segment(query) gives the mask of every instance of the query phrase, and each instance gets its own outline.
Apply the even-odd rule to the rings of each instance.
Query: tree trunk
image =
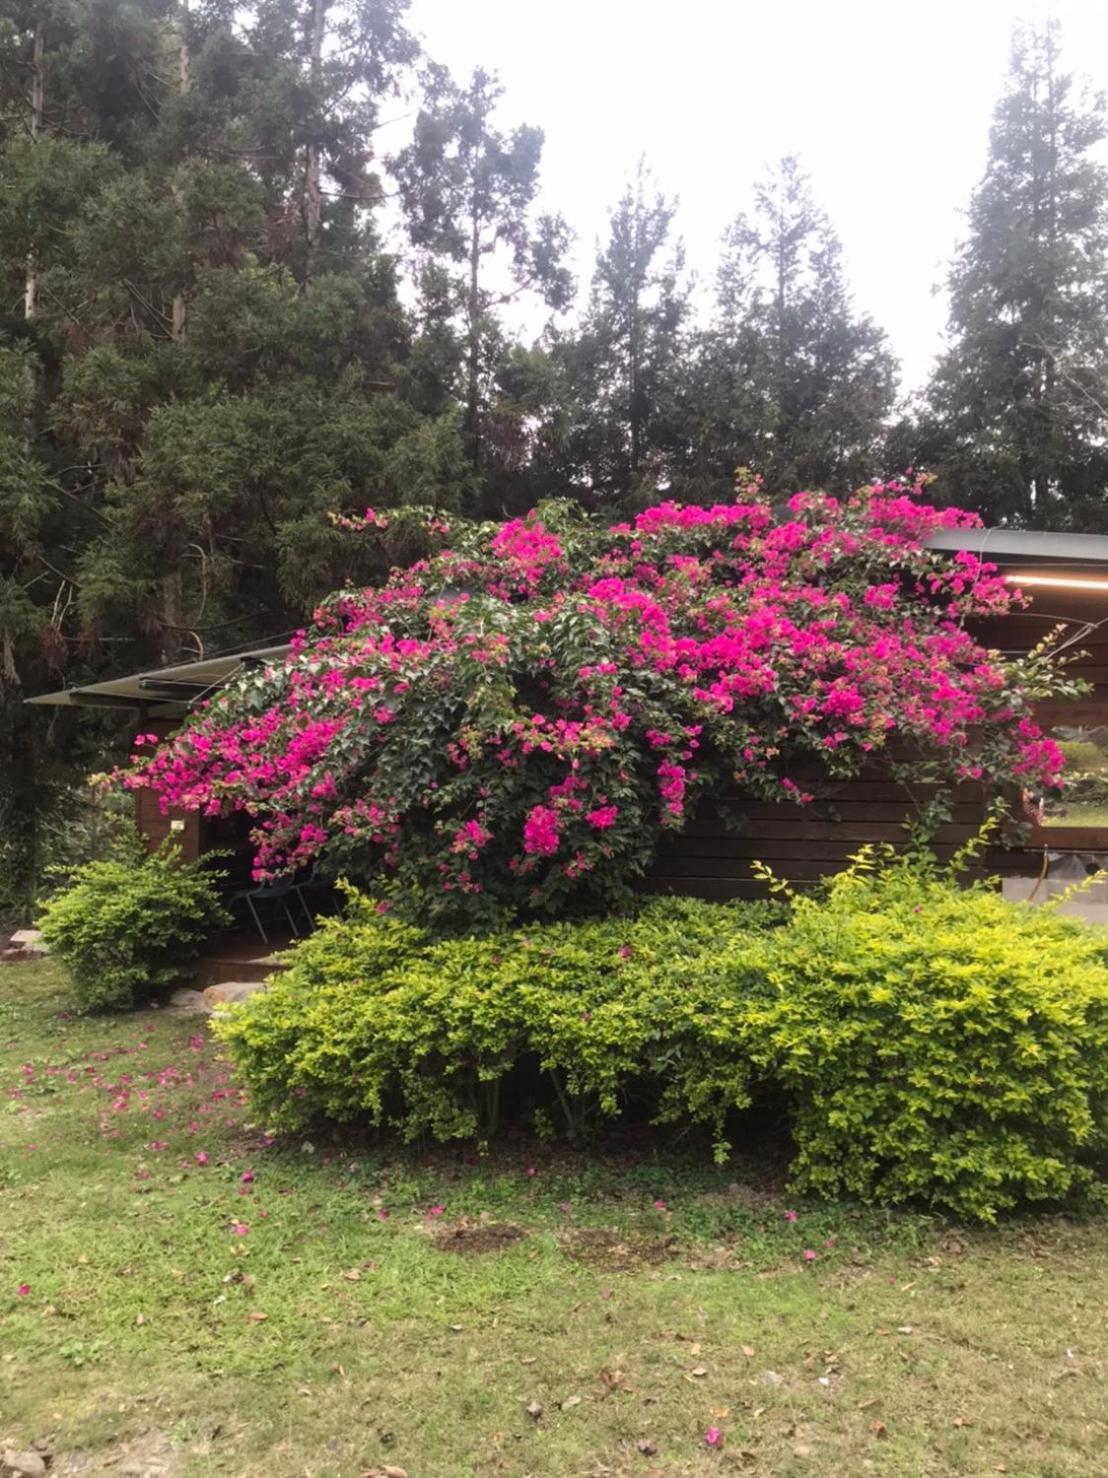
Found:
[[[306,149],[304,215],[305,219],[307,251],[305,269],[305,287],[311,282],[316,274],[322,231],[321,163],[319,141],[314,136],[309,138]],[[322,54],[329,0],[314,0],[310,49],[311,104],[314,109],[318,103],[322,77]]]
[[[181,0],[180,30],[178,56],[178,75],[179,93],[182,97],[188,92],[190,79],[189,75],[190,61],[188,45],[188,0]],[[185,335],[186,301],[183,291],[179,291],[173,296],[171,326],[171,336],[174,341],[182,341]],[[174,196],[179,208],[181,203],[179,192],[175,187]]]
[[[36,24],[33,43],[31,92],[30,131],[32,140],[37,140],[42,129],[44,106],[43,62],[44,58],[44,25],[41,19]],[[36,310],[37,284],[36,269],[33,252],[29,252],[26,260],[24,292],[24,311],[26,320],[34,318]]]
[[[479,294],[480,224],[477,204],[475,196],[472,207],[469,263],[469,280],[467,300],[467,328],[468,336],[466,430],[472,462],[475,468],[479,465],[481,452],[479,392],[480,352],[480,305]]]
[[[161,660],[164,665],[178,661],[181,651],[181,636],[183,617],[183,583],[180,565],[175,557],[174,565],[162,578],[162,617]]]

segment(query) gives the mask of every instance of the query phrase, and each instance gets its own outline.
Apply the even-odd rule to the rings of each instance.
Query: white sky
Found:
[[[840,234],[855,302],[885,328],[902,363],[904,390],[922,382],[941,343],[946,299],[935,291],[963,224],[965,206],[984,164],[991,111],[1005,75],[1010,28],[1017,18],[1045,14],[1042,0],[717,0],[412,0],[408,19],[434,57],[463,77],[477,64],[498,72],[505,87],[501,124],[532,123],[545,128],[543,208],[561,210],[578,234],[575,265],[586,286],[597,240],[606,234],[606,212],[619,196],[641,153],[663,189],[680,198],[677,226],[701,282],[711,281],[722,228],[749,202],[750,187],[765,165],[789,150],[800,154],[816,195]],[[1063,24],[1066,65],[1108,89],[1108,4],[1103,0],[1055,0],[1050,8]]]

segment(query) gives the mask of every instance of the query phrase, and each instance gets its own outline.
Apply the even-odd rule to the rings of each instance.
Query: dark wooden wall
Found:
[[[202,820],[197,813],[170,808],[166,814],[162,814],[158,797],[148,790],[137,790],[135,794],[135,816],[136,824],[149,850],[154,851],[169,837],[179,846],[183,861],[195,861],[203,849],[202,838]],[[176,721],[155,719],[144,721],[139,727],[139,732],[166,737],[178,726]]]
[[[863,844],[888,842],[902,847],[907,839],[905,828],[929,793],[922,789],[910,793],[875,768],[856,780],[837,783],[822,782],[813,801],[806,805],[745,801],[737,795],[706,803],[687,829],[664,842],[647,885],[649,891],[688,894],[708,898],[737,898],[766,896],[766,886],[755,878],[751,864],[760,860],[788,882],[802,886],[843,868]],[[946,858],[977,833],[987,809],[981,787],[963,786],[955,793],[951,821],[935,833],[936,852]],[[734,818],[739,826],[728,826],[725,815]],[[815,790],[816,781],[807,781],[804,788]]]

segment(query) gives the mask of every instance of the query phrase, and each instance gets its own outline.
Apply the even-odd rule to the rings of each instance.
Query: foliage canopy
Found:
[[[901,484],[874,485],[845,500],[803,492],[776,509],[754,484],[733,504],[705,508],[663,504],[611,528],[570,503],[551,503],[502,525],[466,525],[438,517],[427,530],[438,551],[392,574],[384,585],[341,591],[325,602],[286,658],[235,678],[173,738],[125,776],[128,786],[153,788],[165,802],[213,813],[242,809],[253,819],[259,877],[323,860],[406,901],[414,912],[470,920],[521,908],[541,911],[618,902],[649,867],[662,832],[684,828],[702,798],[735,787],[756,798],[805,803],[797,766],[845,778],[887,753],[931,784],[976,779],[993,788],[1057,786],[1062,755],[1031,719],[1032,700],[1067,686],[1045,652],[1012,662],[984,649],[965,628],[968,616],[1004,612],[1018,597],[990,566],[963,552],[950,560],[924,547],[929,531],[973,524],[970,515],[932,509]],[[395,537],[395,520],[369,512],[357,537]]]

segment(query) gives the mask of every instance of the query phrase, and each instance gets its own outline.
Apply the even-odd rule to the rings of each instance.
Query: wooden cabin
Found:
[[[1009,896],[1043,898],[1108,863],[1108,536],[994,529],[940,531],[928,542],[935,549],[972,552],[995,564],[1033,603],[1025,610],[975,624],[974,634],[987,646],[1011,655],[1027,653],[1058,627],[1062,644],[1075,654],[1071,671],[1092,685],[1092,693],[1077,702],[1040,704],[1035,717],[1070,750],[1089,759],[1091,792],[1103,783],[1105,804],[1076,796],[1031,827],[1024,846],[992,849],[985,860],[990,872],[1001,874]],[[757,896],[765,891],[752,876],[751,863],[759,859],[792,883],[801,885],[840,869],[865,842],[904,842],[904,828],[928,794],[923,788],[910,793],[877,764],[857,779],[839,783],[813,779],[807,786],[817,798],[806,806],[743,801],[740,796],[724,796],[663,846],[650,885],[653,890],[722,898]],[[988,798],[980,786],[964,785],[955,790],[950,821],[934,835],[938,855],[948,855],[976,834],[986,814]],[[1101,885],[1082,900],[1079,911],[1108,923],[1108,888]],[[742,817],[741,830],[728,825],[723,813],[733,806]],[[1103,782],[1095,780],[1095,767],[1103,765]]]
[[[1005,876],[1005,891],[1018,898],[1034,891],[1039,898],[1108,861],[1108,536],[991,529],[939,531],[929,542],[936,550],[968,550],[990,561],[1033,599],[1028,610],[979,624],[975,634],[988,646],[1010,654],[1027,652],[1058,626],[1063,644],[1076,654],[1072,670],[1093,685],[1089,696],[1076,702],[1042,705],[1038,717],[1077,759],[1082,780],[1072,798],[1033,827],[1024,845],[990,853],[988,868]],[[812,781],[815,802],[804,806],[755,802],[733,794],[704,807],[684,832],[666,841],[647,885],[651,890],[720,898],[754,896],[765,891],[752,875],[752,861],[762,860],[781,876],[801,886],[836,870],[865,842],[900,842],[925,792],[909,792],[876,763],[872,770],[849,782]],[[123,708],[133,711],[138,732],[170,733],[194,704],[243,667],[280,657],[287,647],[271,645],[41,695],[29,703]],[[173,833],[187,858],[230,841],[219,822],[172,811],[164,817],[150,793],[137,793],[137,823],[152,847]],[[987,798],[981,788],[966,784],[955,793],[950,821],[934,837],[940,854],[949,853],[973,836],[985,815]],[[1082,908],[1108,922],[1108,888]],[[724,818],[729,811],[742,822],[738,829]]]

